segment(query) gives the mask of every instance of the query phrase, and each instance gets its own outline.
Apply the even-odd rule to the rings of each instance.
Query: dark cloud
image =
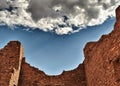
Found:
[[[0,0],[0,21],[9,25],[16,25],[18,24],[31,27],[34,28],[32,29],[36,28],[40,29],[44,31],[50,31],[54,32],[58,34],[65,34],[77,32],[83,28],[84,28],[87,26],[92,26],[101,24],[110,16],[115,16],[115,12],[114,11],[120,2],[119,0]],[[73,25],[74,26],[79,28],[76,30],[73,29]]]
[[[62,9],[61,14],[65,15],[69,14],[73,14],[75,11],[74,6],[78,6],[83,9],[84,9],[86,13],[89,18],[89,19],[96,18],[99,16],[99,10],[101,10],[97,8],[93,5],[98,5],[96,6],[102,5],[103,7],[103,9],[107,9],[111,6],[115,4],[117,2],[114,0],[110,0],[110,3],[109,3],[104,0],[95,0],[91,2],[95,2],[96,3],[91,3],[90,4],[91,0],[31,0],[30,3],[28,10],[28,11],[32,13],[32,16],[34,20],[39,20],[40,18],[49,17],[54,17],[52,18],[59,16],[60,16],[60,14],[56,12],[52,9],[54,6],[61,5],[62,7]]]
[[[6,0],[0,0],[0,9],[4,9],[9,7],[9,6]]]
[[[86,9],[87,11],[86,10],[87,14],[85,15],[88,15],[89,20],[92,18],[96,19],[97,17],[98,19],[99,13],[99,9],[91,7],[91,8]]]
[[[30,0],[29,3],[29,5],[27,11],[31,13],[32,14],[32,18],[37,21],[42,18],[50,17],[55,18],[59,16],[62,16],[70,14],[74,14],[75,12],[74,6],[78,6],[83,9],[85,10],[85,13],[88,17],[88,19],[97,18],[99,15],[99,10],[101,9],[95,8],[100,5],[103,6],[104,11],[105,10],[112,6],[116,4],[116,0],[111,0],[108,2],[104,0],[93,0],[92,2],[94,3],[90,3],[91,1],[89,0]],[[0,0],[0,9],[2,9],[9,8],[10,4],[7,0]],[[59,12],[54,11],[53,8],[54,6],[58,6],[56,5],[60,5],[62,6],[62,10]],[[11,0],[11,2],[14,1],[16,0]],[[97,6],[94,6],[95,5]]]
[[[61,14],[66,15],[72,13],[74,13],[75,9],[74,11],[74,6],[78,5],[79,6],[83,8],[88,8],[86,7],[88,3],[87,4],[88,0],[73,0],[75,1],[71,0],[31,0],[30,3],[28,10],[28,11],[32,13],[32,15],[33,19],[38,20],[41,18],[46,17],[55,17],[60,16],[60,14],[56,12],[52,9],[54,6],[61,5],[62,7],[62,9]]]
[[[41,18],[50,17],[48,16],[53,17],[57,15],[57,13],[52,9],[50,8],[52,7],[50,1],[51,0],[31,0],[29,4],[28,10],[26,10],[32,13],[32,15],[33,19],[38,20]]]

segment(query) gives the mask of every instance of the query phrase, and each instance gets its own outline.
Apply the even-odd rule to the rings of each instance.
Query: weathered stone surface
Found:
[[[20,43],[21,42],[17,42],[13,41],[13,42],[8,43],[8,45],[4,48],[0,50],[0,86],[17,86],[19,78],[20,69],[21,67],[21,63],[23,55],[23,51],[22,51],[23,49]]]
[[[116,14],[117,19],[114,30],[109,34],[107,35],[103,35],[98,42],[91,42],[87,43],[86,47],[84,48],[85,60],[84,62],[85,66],[85,71],[87,83],[87,86],[120,86],[120,7],[118,7],[116,11],[117,16]]]
[[[84,69],[84,65],[81,64],[77,69],[71,71],[65,72],[64,71],[61,75],[55,76],[48,76],[44,74],[45,73],[37,69],[32,67],[23,60],[22,65],[21,73],[20,75],[19,86],[86,86],[85,74],[83,73],[85,73]]]
[[[20,42],[14,41],[12,41],[4,48],[0,50],[0,86],[86,86],[86,82],[84,66],[83,64],[79,65],[79,67],[77,69],[69,71],[64,71],[61,75],[55,76],[49,76],[47,75],[43,72],[39,70],[38,69],[31,66],[29,64],[25,62],[25,58],[23,56],[23,49]]]
[[[117,21],[116,21],[114,30],[109,34],[107,35],[103,35],[98,42],[88,42],[84,49],[85,59],[82,65],[81,63],[76,69],[69,71],[64,71],[61,75],[55,76],[50,76],[46,75],[43,71],[39,70],[38,69],[31,66],[26,62],[24,57],[23,56],[23,49],[21,43],[17,41],[12,41],[4,48],[0,50],[0,86],[120,86],[120,7],[118,7],[116,11],[117,16],[116,14]]]

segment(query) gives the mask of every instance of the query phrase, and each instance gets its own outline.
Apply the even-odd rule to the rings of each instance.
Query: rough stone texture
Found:
[[[86,86],[86,84],[84,66],[83,64],[79,65],[79,67],[74,70],[64,72],[60,75],[56,76],[48,76],[43,72],[39,70],[38,69],[31,66],[27,63],[25,62],[25,58],[23,56],[23,49],[20,42],[16,41],[12,41],[4,48],[0,50],[0,86]]]
[[[48,76],[46,75],[41,71],[37,69],[32,67],[23,60],[22,65],[21,74],[19,82],[19,86],[86,86],[85,74],[83,73],[85,73],[84,69],[84,65],[81,64],[77,69],[71,71],[65,72],[64,71],[61,75],[57,76]]]
[[[120,7],[118,7],[116,11],[117,16],[116,14],[117,21],[116,21],[114,30],[109,34],[107,35],[103,35],[98,42],[88,42],[84,49],[85,59],[82,65],[81,63],[76,69],[69,71],[64,71],[61,75],[55,76],[50,76],[46,75],[43,71],[38,70],[38,69],[31,66],[27,63],[26,62],[24,57],[23,59],[23,49],[20,42],[16,41],[11,41],[13,42],[8,43],[8,45],[4,48],[0,50],[0,86],[120,86]]]
[[[19,75],[21,66],[22,56],[23,58],[22,54],[23,56],[22,51],[22,47],[20,43],[21,42],[11,42],[6,46],[4,47],[6,48],[1,49],[0,52],[0,86],[17,86],[19,78]]]
[[[116,11],[116,17],[117,17],[114,30],[109,34],[107,35],[103,35],[98,42],[91,42],[87,43],[86,47],[84,48],[85,60],[84,62],[85,66],[85,71],[87,83],[87,86],[120,86],[120,7],[118,7]]]

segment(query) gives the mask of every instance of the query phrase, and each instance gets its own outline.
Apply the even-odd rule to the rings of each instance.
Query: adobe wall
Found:
[[[36,68],[32,67],[27,63],[25,62],[25,58],[22,63],[22,67],[20,75],[19,84],[19,86],[86,86],[86,82],[84,69],[84,65],[82,64],[76,69],[71,71],[65,72],[64,71],[61,75],[57,76],[48,76],[43,72],[39,70]]]
[[[120,86],[120,7],[118,7],[116,11],[116,15],[117,19],[114,30],[109,34],[107,35],[103,35],[98,42],[91,42],[87,43],[86,47],[84,48],[85,62],[84,60],[85,68],[86,78],[87,82],[87,86]]]
[[[10,41],[5,48],[1,49],[0,52],[0,86],[86,86],[86,82],[85,73],[84,65],[82,64],[78,66],[79,67],[74,70],[64,72],[60,75],[56,76],[49,76],[47,75],[43,72],[39,70],[38,69],[31,66],[27,63],[25,62],[25,58],[23,58],[23,48],[20,42],[16,41]]]
[[[23,55],[22,51],[22,47],[20,43],[20,42],[13,41],[9,43],[8,42],[7,46],[4,47],[6,48],[1,49],[0,52],[0,86],[17,86],[18,82],[19,76],[21,65],[21,63]]]

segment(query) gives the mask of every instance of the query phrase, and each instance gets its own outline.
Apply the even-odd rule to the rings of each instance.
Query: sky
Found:
[[[116,21],[115,16],[115,10],[118,5],[120,2],[119,0],[66,0],[0,0],[0,48],[4,47],[9,41],[13,40],[17,40],[21,42],[24,48],[24,51],[27,62],[43,71],[48,75],[57,75],[61,74],[64,70],[66,71],[75,69],[79,64],[83,62],[84,58],[83,49],[86,43],[90,41],[97,41],[103,34],[107,34],[113,30],[115,21]]]
[[[40,30],[29,31],[23,30],[27,27],[19,26],[13,30],[11,30],[9,26],[0,26],[0,48],[1,48],[6,45],[9,41],[14,40],[19,40],[22,44],[24,48],[24,52],[27,62],[45,72],[46,74],[51,75],[57,75],[61,73],[62,73],[63,70],[67,70],[65,71],[71,70],[75,68],[81,63],[82,63],[84,59],[83,50],[84,47],[87,42],[92,41],[97,41],[101,36],[101,35],[109,33],[113,28],[115,20],[115,18],[109,18],[104,24],[90,27],[85,28],[87,29],[82,29],[82,30],[76,33],[68,35],[57,35],[53,33],[44,32]]]

